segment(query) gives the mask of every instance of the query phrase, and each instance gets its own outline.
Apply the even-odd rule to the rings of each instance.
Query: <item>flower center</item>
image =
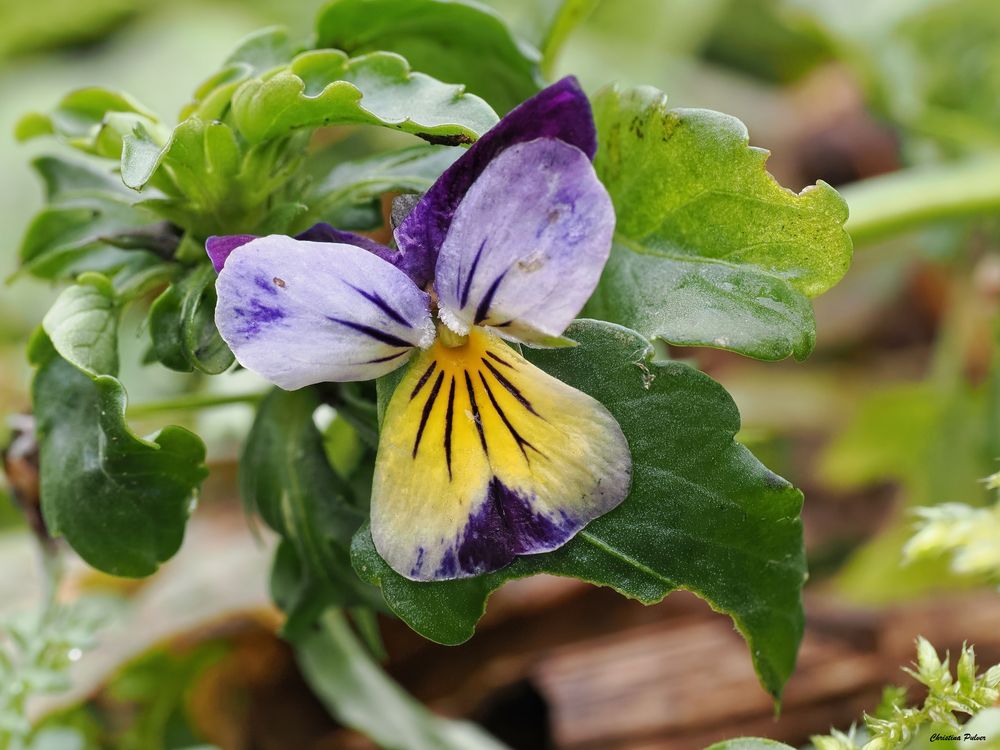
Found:
[[[445,348],[456,348],[465,345],[468,340],[468,334],[461,334],[457,333],[439,319],[436,322],[436,327],[438,340]]]

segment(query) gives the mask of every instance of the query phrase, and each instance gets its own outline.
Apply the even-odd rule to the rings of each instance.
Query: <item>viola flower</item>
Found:
[[[573,78],[552,85],[508,114],[444,172],[394,232],[398,250],[320,224],[298,237],[215,237],[206,246],[219,273],[216,323],[240,363],[283,388],[294,389],[320,382],[371,379],[408,366],[387,407],[380,435],[371,500],[371,531],[377,551],[395,571],[412,580],[438,580],[472,576],[504,567],[517,556],[551,551],[563,545],[590,521],[617,506],[627,495],[631,476],[630,449],[615,419],[599,402],[534,367],[505,340],[533,347],[567,344],[561,336],[595,288],[609,254],[615,218],[611,203],[591,164],[597,141],[589,102]]]

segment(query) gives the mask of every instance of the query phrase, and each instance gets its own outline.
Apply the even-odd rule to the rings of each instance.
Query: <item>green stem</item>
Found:
[[[968,217],[1000,211],[1000,155],[992,154],[961,162],[932,167],[914,168],[865,180],[846,187],[840,192],[850,206],[850,217],[846,226],[857,246],[942,219]]]
[[[264,397],[265,393],[256,392],[249,393],[226,395],[208,394],[196,394],[179,397],[175,399],[141,403],[129,406],[127,412],[128,417],[140,417],[159,413],[186,410],[198,410],[242,403],[255,404]]]

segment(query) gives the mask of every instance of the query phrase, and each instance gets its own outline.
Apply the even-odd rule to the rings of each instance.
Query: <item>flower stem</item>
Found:
[[[175,399],[142,403],[129,406],[127,411],[128,417],[140,417],[165,412],[211,408],[241,403],[254,404],[263,398],[264,394],[259,392],[227,395],[209,394],[196,394],[179,397]]]
[[[929,167],[917,167],[864,180],[844,188],[840,191],[850,208],[850,217],[846,226],[856,245],[861,245],[942,219],[968,217],[1000,211],[1000,155],[989,155],[965,161]]]

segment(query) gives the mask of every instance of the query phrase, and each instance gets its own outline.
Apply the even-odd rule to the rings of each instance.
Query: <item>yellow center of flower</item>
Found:
[[[446,348],[457,348],[465,346],[470,338],[468,334],[463,335],[455,332],[440,321],[436,321],[437,343]]]

